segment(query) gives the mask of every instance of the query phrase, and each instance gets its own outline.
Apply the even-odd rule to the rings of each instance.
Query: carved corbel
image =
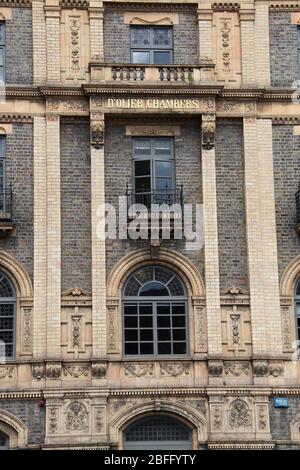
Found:
[[[205,150],[210,150],[214,148],[215,144],[215,115],[212,114],[202,115],[202,148]]]
[[[105,127],[104,120],[104,115],[99,113],[94,113],[91,115],[90,126],[90,141],[91,145],[98,149],[104,146],[104,131]]]

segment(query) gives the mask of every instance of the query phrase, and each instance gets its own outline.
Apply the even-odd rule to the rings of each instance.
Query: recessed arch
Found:
[[[3,271],[13,284],[15,288],[17,295],[22,298],[32,298],[33,294],[33,290],[31,281],[29,276],[25,268],[14,258],[10,255],[5,252],[0,250],[0,271]]]
[[[11,413],[6,410],[0,409],[0,431],[4,434],[8,436],[8,444],[10,449],[26,447],[28,440],[28,430],[26,425],[18,418]]]
[[[118,297],[123,288],[124,283],[129,276],[137,269],[140,267],[150,265],[161,265],[172,270],[178,274],[188,288],[191,296],[204,296],[205,294],[204,284],[199,272],[195,266],[181,254],[161,247],[156,258],[151,257],[150,251],[146,249],[136,251],[127,255],[123,258],[115,265],[108,278],[107,287],[107,297]]]
[[[177,400],[172,400],[162,399],[130,405],[115,415],[111,422],[111,437],[114,442],[118,443],[119,447],[122,447],[123,431],[133,422],[141,417],[159,413],[166,414],[180,421],[195,432],[196,441],[193,445],[197,448],[199,443],[204,443],[207,439],[207,424],[206,420],[201,413],[191,406]]]

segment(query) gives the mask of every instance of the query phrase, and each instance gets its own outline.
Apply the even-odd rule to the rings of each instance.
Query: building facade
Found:
[[[186,0],[107,1],[93,0],[1,0],[0,7],[0,341],[0,448],[63,449],[197,449],[218,448],[297,449],[300,445],[300,372],[297,349],[300,332],[300,200],[298,192],[300,175],[300,111],[297,86],[300,79],[300,1],[240,0],[236,3]],[[107,237],[103,237],[104,203],[116,208],[116,220],[121,220],[120,200],[145,206],[164,203],[166,215],[173,204],[185,211],[167,217],[173,227],[169,237],[163,235],[164,210],[155,221],[141,217],[146,236],[137,240],[127,235],[134,218],[127,214],[121,225]],[[194,228],[196,240],[175,236],[176,220]],[[191,206],[195,210],[189,218],[184,217]],[[148,227],[156,229],[156,238]]]

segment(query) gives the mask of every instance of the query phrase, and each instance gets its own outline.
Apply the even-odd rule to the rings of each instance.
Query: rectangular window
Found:
[[[5,23],[4,21],[0,21],[0,84],[3,83],[1,84],[5,83]]]
[[[133,166],[134,190],[136,197],[136,203],[144,204],[148,207],[152,204],[160,204],[164,203],[171,204],[175,203],[175,179],[174,156],[174,143],[173,138],[133,138]]]
[[[135,26],[131,28],[131,59],[133,64],[153,64],[164,65],[171,64],[173,60],[173,34],[172,27],[137,27]]]
[[[6,141],[5,136],[1,135],[0,136],[0,211],[5,211],[5,169],[6,145]]]

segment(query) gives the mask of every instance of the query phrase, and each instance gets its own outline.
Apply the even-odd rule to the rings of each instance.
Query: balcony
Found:
[[[0,192],[0,237],[5,236],[11,233],[15,227],[15,223],[13,221],[13,216],[12,212],[13,204],[13,196],[11,188],[10,190]]]
[[[110,64],[90,63],[91,79],[92,82],[105,82],[119,84],[148,84],[157,84],[161,85],[168,84],[196,85],[202,82],[213,82],[213,76],[214,64],[208,61],[199,65],[154,65],[120,64]]]

